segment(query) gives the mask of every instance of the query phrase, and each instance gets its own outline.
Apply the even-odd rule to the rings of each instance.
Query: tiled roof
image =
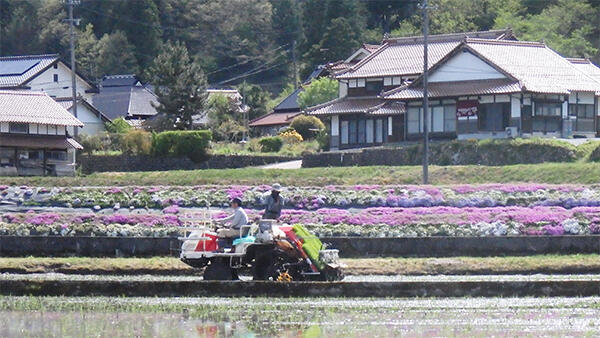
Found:
[[[16,135],[13,134],[9,135],[0,135],[0,145],[11,147],[31,148],[58,149],[67,149],[69,148],[80,149],[84,148],[74,139],[63,136],[41,135]]]
[[[371,115],[391,115],[402,114],[406,112],[406,108],[404,103],[402,102],[386,102],[385,104],[374,110],[369,113]]]
[[[298,116],[301,112],[291,113],[280,113],[274,112],[262,116],[249,122],[249,126],[252,127],[262,126],[279,125],[289,124],[294,117]]]
[[[29,91],[0,91],[0,122],[33,123],[66,126],[83,126],[82,122],[76,118],[58,103],[45,93]]]
[[[15,56],[0,57],[0,87],[5,88],[16,87],[24,85],[33,77],[41,71],[52,65],[59,60],[59,54],[47,54],[45,55],[37,55]]]
[[[101,82],[100,87],[111,87],[126,86],[130,87],[135,85],[139,81],[135,74],[123,74],[121,75],[110,75],[104,76]]]
[[[293,92],[279,103],[278,105],[274,107],[274,112],[288,111],[292,110],[293,111],[300,111],[300,107],[298,103],[298,97],[299,93],[303,91],[303,87],[299,87]]]
[[[395,108],[399,108],[392,105],[385,108],[390,110],[380,110],[386,103],[383,99],[377,98],[362,98],[344,97],[327,102],[310,108],[304,111],[309,115],[322,116],[345,114],[372,114],[376,111],[379,116],[383,112],[389,112],[390,114],[401,113],[401,111],[393,110]]]
[[[143,86],[114,86],[112,87],[102,87],[99,93],[93,96],[93,105],[99,110],[112,120],[119,117],[125,118],[138,115],[151,116],[156,115],[156,109],[152,107],[151,102],[156,102],[156,95],[152,92]]]
[[[537,93],[567,94],[571,91],[582,91],[595,92],[600,91],[600,83],[578,69],[570,62],[542,43],[532,42],[504,41],[468,38],[465,42],[467,47],[520,82],[525,91]]]
[[[382,45],[369,56],[363,59],[352,67],[337,73],[337,78],[342,79],[373,77],[392,76],[415,75],[421,74],[423,70],[423,36],[416,36],[414,37],[394,38],[386,39]],[[514,37],[510,30],[497,30],[493,31],[470,32],[436,35],[430,36],[428,40],[428,56],[429,60],[428,65],[432,66],[460,44],[465,37],[480,37],[496,39],[513,39]]]
[[[522,91],[518,81],[507,79],[493,79],[491,80],[478,80],[454,82],[441,82],[429,83],[428,88],[428,96],[432,98],[438,98],[458,96],[469,95],[479,95],[500,94],[517,93]],[[423,89],[421,86],[415,87],[407,86],[403,86],[382,94],[387,99],[419,99],[423,97]]]
[[[592,63],[589,59],[571,58],[567,58],[568,61],[572,64],[578,69],[584,73],[598,81],[600,81],[600,67]]]

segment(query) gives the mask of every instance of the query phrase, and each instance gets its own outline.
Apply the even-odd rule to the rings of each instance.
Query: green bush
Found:
[[[314,116],[308,116],[302,115],[294,118],[291,123],[290,127],[297,131],[303,138],[305,140],[313,139],[319,132],[325,129],[325,126],[321,120]]]
[[[596,147],[591,153],[589,157],[589,160],[593,162],[600,162],[600,144],[596,146]]]
[[[121,145],[121,149],[125,154],[140,155],[149,155],[151,151],[152,145],[152,135],[148,132],[141,130],[132,130],[123,135],[120,141]]]
[[[83,146],[83,148],[82,152],[86,154],[90,155],[94,152],[98,151],[103,150],[103,144],[102,137],[97,135],[95,136],[90,135],[86,134],[80,134],[78,138],[79,143]]]
[[[283,140],[279,137],[264,137],[260,139],[259,143],[261,146],[261,151],[264,152],[279,152],[283,145]]]
[[[202,130],[200,131],[167,131],[159,133],[153,135],[152,140],[152,153],[156,156],[185,156],[196,162],[204,161],[208,157],[207,152],[212,136],[211,132],[206,130]]]
[[[127,132],[132,129],[132,127],[126,120],[121,117],[119,117],[105,124],[106,129],[109,133],[113,133],[122,134]]]

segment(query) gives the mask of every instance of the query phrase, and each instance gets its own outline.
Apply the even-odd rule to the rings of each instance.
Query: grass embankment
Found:
[[[220,185],[239,184],[254,185],[267,184],[275,181],[288,186],[375,184],[421,184],[421,166],[369,166],[360,167],[308,168],[283,170],[250,168],[238,169],[221,169],[188,171],[118,172],[95,173],[88,176],[70,177],[0,177],[0,184],[51,186],[98,186],[121,185],[192,185],[215,184]],[[436,185],[528,182],[558,184],[590,184],[600,182],[600,163],[546,163],[542,164],[499,166],[480,166],[476,165],[460,166],[430,166],[430,182]]]
[[[538,273],[553,274],[567,274],[600,273],[600,255],[591,254],[589,255],[545,255],[514,257],[464,257],[442,258],[383,258],[361,259],[341,259],[347,266],[344,272],[348,275],[451,275],[514,274],[534,274]],[[78,257],[60,258],[26,257],[24,258],[0,258],[0,273],[40,273],[55,272],[69,274],[109,274],[116,275],[139,274],[170,275],[189,275],[198,274],[200,270],[196,270],[180,262],[177,258],[169,257],[139,258],[88,258]]]

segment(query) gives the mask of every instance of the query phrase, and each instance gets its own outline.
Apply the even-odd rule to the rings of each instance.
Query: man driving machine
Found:
[[[242,201],[238,198],[234,198],[231,202],[231,206],[235,212],[229,216],[218,221],[219,223],[224,224],[229,223],[228,228],[219,229],[217,232],[218,237],[223,238],[231,238],[240,237],[241,227],[248,224],[248,219],[247,215],[241,206],[242,206]]]

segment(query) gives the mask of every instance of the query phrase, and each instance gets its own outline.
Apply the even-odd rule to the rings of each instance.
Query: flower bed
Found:
[[[574,185],[506,184],[495,184],[491,185],[463,185],[442,187],[424,186],[389,186],[367,185],[311,187],[287,187],[282,193],[288,201],[287,208],[314,210],[321,208],[416,207],[448,206],[453,207],[480,207],[513,206],[531,207],[540,206],[560,206],[566,208],[600,206],[600,185],[586,186]],[[226,206],[231,199],[236,197],[241,198],[249,208],[263,208],[270,186],[251,187],[247,186],[144,187],[108,187],[58,188],[48,189],[44,188],[12,187],[0,186],[0,202],[5,201],[30,206],[50,206],[112,208],[128,207],[161,209],[173,205],[184,207]]]
[[[323,208],[315,211],[299,210],[284,210],[281,221],[290,224],[300,223],[305,225],[318,236],[413,237],[446,236],[516,236],[600,234],[600,207],[581,207],[571,208],[538,206],[540,207],[494,207],[488,208],[424,207],[410,208],[380,207],[352,210]],[[4,213],[0,220],[0,235],[122,236],[176,237],[180,232],[179,227],[191,216],[199,217],[186,209],[164,208],[163,214],[120,214],[104,215],[93,213],[80,214],[74,213]],[[260,218],[262,211],[248,210],[249,217],[255,220]],[[225,212],[217,212],[212,217],[220,218],[225,216]]]

